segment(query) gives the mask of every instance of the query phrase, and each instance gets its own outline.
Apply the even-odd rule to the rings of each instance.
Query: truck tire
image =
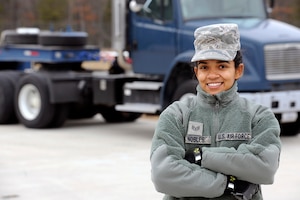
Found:
[[[65,122],[68,116],[69,111],[69,107],[68,104],[55,104],[54,115],[53,119],[52,120],[48,126],[48,128],[58,128],[62,126]]]
[[[24,125],[29,128],[46,128],[50,126],[53,121],[55,114],[55,105],[50,103],[49,99],[49,93],[46,81],[44,77],[37,74],[29,74],[22,77],[16,89],[15,98],[15,108],[17,116],[20,122]]]
[[[116,111],[114,107],[104,107],[100,109],[100,113],[105,120],[106,122],[110,123],[127,122],[132,122],[139,118],[141,115],[141,113],[137,113],[125,112]]]
[[[83,32],[41,32],[38,37],[38,42],[40,45],[47,46],[83,46],[87,44],[87,33]]]
[[[92,106],[84,104],[71,104],[70,107],[70,112],[68,114],[68,118],[71,119],[83,119],[90,118],[94,117],[97,113],[97,110]],[[91,102],[90,104],[92,104]]]
[[[286,136],[294,136],[298,134],[300,129],[300,113],[298,113],[298,117],[296,121],[296,122],[291,123],[287,123],[283,124],[280,123],[281,131],[281,135]]]
[[[16,123],[17,121],[14,108],[14,86],[12,82],[8,77],[3,74],[0,74],[0,124],[7,124]]]
[[[196,95],[196,87],[198,83],[196,80],[188,80],[186,81],[178,87],[173,96],[172,101],[182,100],[186,98],[189,98]]]

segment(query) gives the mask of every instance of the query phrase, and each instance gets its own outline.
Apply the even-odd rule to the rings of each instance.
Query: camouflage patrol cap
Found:
[[[235,24],[215,24],[201,27],[196,29],[194,33],[195,40],[194,41],[195,53],[191,60],[192,62],[202,60],[214,59],[215,60],[229,61],[234,60],[237,53],[240,49],[240,35],[238,30],[238,26]]]

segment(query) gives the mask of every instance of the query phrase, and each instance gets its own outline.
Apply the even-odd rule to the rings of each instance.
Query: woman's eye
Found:
[[[223,65],[220,65],[219,68],[222,69],[227,68]]]
[[[205,66],[199,66],[199,69],[204,70],[208,68]]]

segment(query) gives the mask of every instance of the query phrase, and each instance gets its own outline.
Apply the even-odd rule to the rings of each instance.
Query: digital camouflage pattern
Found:
[[[213,24],[215,25],[204,26],[196,29],[194,33],[195,41],[194,40],[195,53],[191,61],[193,62],[201,60],[216,59],[214,60],[230,61],[234,60],[236,54],[240,49],[240,35],[238,30],[238,26],[235,24]]]

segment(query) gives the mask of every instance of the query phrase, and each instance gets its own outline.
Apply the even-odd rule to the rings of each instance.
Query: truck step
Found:
[[[161,82],[139,81],[133,81],[135,82],[127,83],[125,85],[125,89],[134,90],[158,90],[162,87],[163,83]]]
[[[122,104],[128,105],[126,104],[132,104],[137,105],[138,108],[141,103],[142,107],[142,110],[144,109],[143,107],[147,107],[146,108],[154,111],[149,112],[151,113],[156,112],[157,108],[157,105],[161,104],[160,103],[160,90],[162,86],[162,82],[144,81],[133,81],[135,82],[125,83],[123,93],[123,100]],[[153,105],[155,105],[154,107],[153,109]]]
[[[155,114],[157,113],[161,110],[161,106],[159,104],[141,103],[128,103],[124,104],[116,105],[115,109],[118,111],[127,112],[145,113],[150,114]]]

